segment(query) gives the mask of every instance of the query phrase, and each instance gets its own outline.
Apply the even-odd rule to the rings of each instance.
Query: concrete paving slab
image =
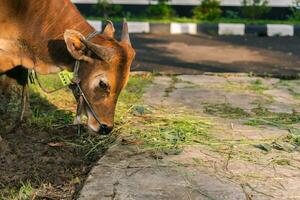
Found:
[[[181,168],[173,163],[163,159],[158,161],[146,153],[139,153],[137,149],[133,146],[128,146],[116,145],[110,149],[102,159],[98,163],[91,172],[81,193],[79,200],[93,200],[108,199],[123,200],[127,199],[138,200],[187,200],[192,199],[196,200],[215,199],[246,199],[246,198],[239,184],[236,184],[224,179],[217,178],[209,174],[204,171],[200,171],[193,167],[185,168]]]

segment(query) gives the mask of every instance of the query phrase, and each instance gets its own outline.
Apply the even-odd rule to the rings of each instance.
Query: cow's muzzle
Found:
[[[105,124],[101,124],[99,131],[100,134],[106,135],[110,133],[113,129],[113,127],[112,126],[108,126]]]

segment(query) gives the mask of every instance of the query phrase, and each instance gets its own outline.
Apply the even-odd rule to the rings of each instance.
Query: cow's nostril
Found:
[[[113,128],[108,126],[104,124],[103,123],[100,127],[100,132],[103,134],[109,134],[112,130]]]

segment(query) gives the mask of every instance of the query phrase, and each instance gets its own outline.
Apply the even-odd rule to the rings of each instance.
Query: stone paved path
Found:
[[[291,134],[299,134],[298,129],[300,127],[297,120],[300,102],[300,81],[282,81],[278,79],[253,77],[243,74],[207,74],[203,75],[157,76],[144,95],[145,105],[170,110],[179,110],[183,109],[191,111],[197,115],[212,120],[211,134],[218,139],[215,143],[207,144],[187,145],[179,155],[171,155],[153,156],[153,152],[144,151],[136,145],[119,143],[112,147],[93,169],[82,190],[79,200],[109,199],[128,200],[151,200],[170,199],[174,200],[223,199],[300,199],[300,158],[299,147],[289,140]],[[270,118],[262,118],[267,112]],[[282,120],[293,120],[288,123]],[[274,115],[277,121],[272,121]],[[255,124],[244,123],[250,121]],[[261,124],[257,125],[258,120]]]

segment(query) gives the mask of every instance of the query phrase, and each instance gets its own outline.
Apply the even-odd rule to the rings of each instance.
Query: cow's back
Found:
[[[85,19],[83,18],[75,7],[70,0],[39,0],[41,1],[33,0],[0,0],[0,38],[4,36],[11,36],[22,35],[22,39],[23,38],[27,39],[27,36],[33,36],[36,38],[47,35],[48,36],[55,34],[60,31],[70,28],[75,27],[79,24],[84,24]]]
[[[19,19],[21,15],[22,17],[22,12],[26,12],[27,6],[27,0],[0,0],[0,38],[9,38],[18,36],[20,33],[20,31],[18,27],[19,23]]]
[[[62,47],[63,35],[66,29],[72,29],[77,30],[86,35],[94,30],[86,21],[84,17],[79,12],[70,0],[0,0],[0,49],[9,49],[16,49],[20,46],[26,46],[30,53],[26,53],[27,57],[35,57],[35,60],[41,60],[50,64],[53,60],[57,61],[53,52],[59,52],[58,48],[65,49],[65,46]]]
[[[1,22],[3,19],[9,19],[18,18],[21,13],[22,15],[22,12],[26,11],[28,7],[28,0],[0,0],[0,18]]]

